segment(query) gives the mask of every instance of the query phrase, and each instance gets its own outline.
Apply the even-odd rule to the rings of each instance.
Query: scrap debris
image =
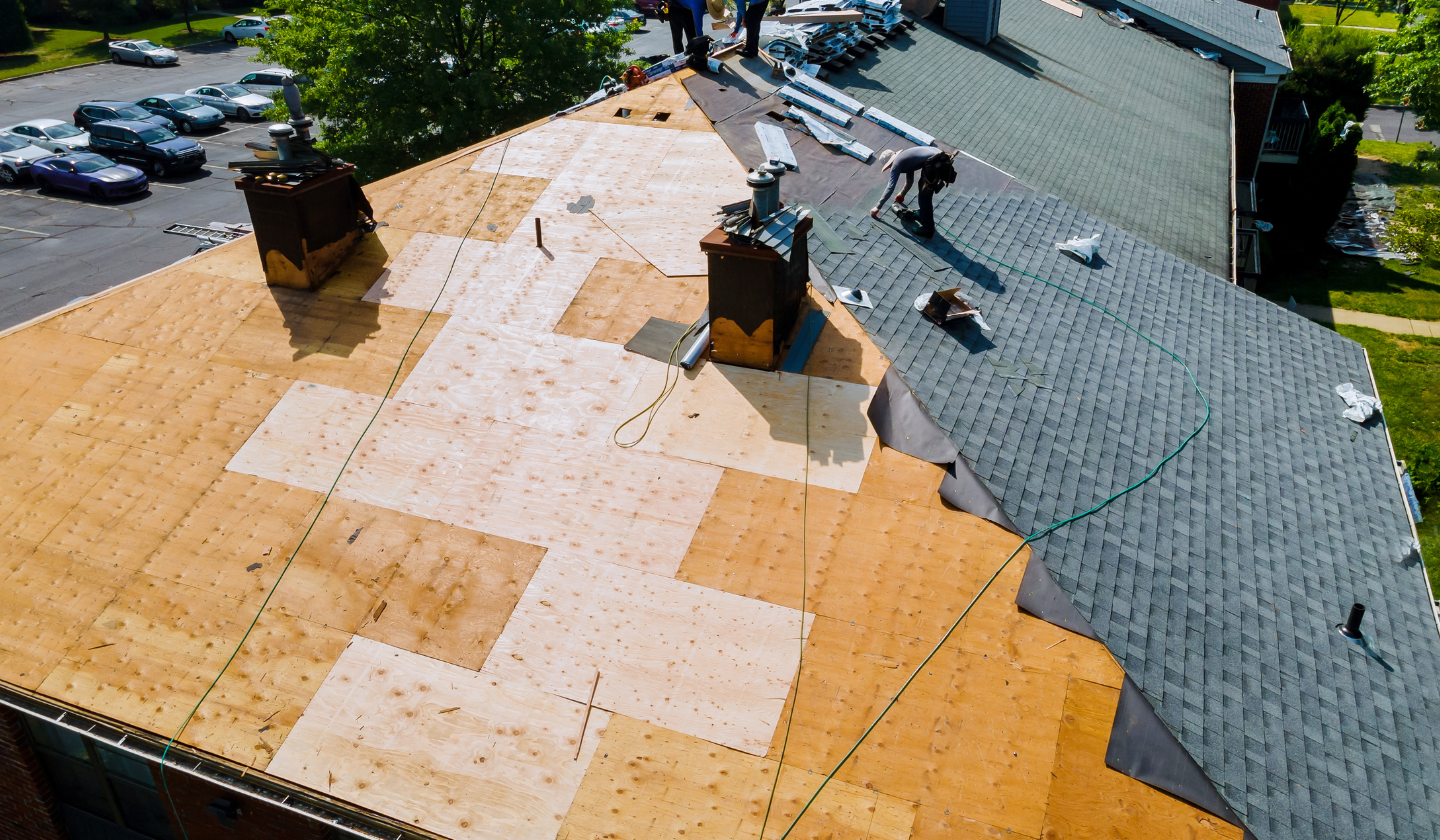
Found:
[[[1350,256],[1371,257],[1409,261],[1414,256],[1389,250],[1387,246],[1389,218],[1396,210],[1396,192],[1377,177],[1367,173],[1357,173],[1346,200],[1343,204],[1338,219],[1326,233],[1326,242],[1340,252]]]

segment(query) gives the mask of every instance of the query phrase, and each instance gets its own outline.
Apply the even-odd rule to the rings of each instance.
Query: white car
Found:
[[[111,60],[117,64],[126,61],[149,66],[177,64],[180,56],[174,51],[148,40],[111,40],[109,48]]]
[[[37,119],[0,129],[0,134],[12,136],[26,141],[32,145],[60,155],[64,155],[88,150],[90,138],[88,133],[68,123],[53,119]]]
[[[272,104],[272,100],[267,96],[255,93],[238,84],[213,84],[187,90],[186,94],[194,97],[203,103],[217,109],[226,114],[244,120],[257,119]]]
[[[15,184],[29,173],[31,164],[38,160],[54,156],[50,151],[33,146],[16,136],[0,135],[0,184]]]
[[[267,96],[282,90],[283,79],[287,77],[295,78],[298,84],[301,80],[292,71],[282,68],[269,68],[264,70],[247,74],[235,83],[251,92]]]
[[[275,22],[279,20],[288,21],[290,17],[281,15],[275,18],[247,17],[241,17],[222,29],[222,38],[229,43],[236,43],[242,40],[256,38],[272,38]]]

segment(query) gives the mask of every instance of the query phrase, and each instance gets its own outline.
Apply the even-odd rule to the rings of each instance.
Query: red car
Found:
[[[635,0],[634,4],[636,10],[642,14],[645,18],[657,18],[660,12],[660,8],[663,4],[664,0]]]

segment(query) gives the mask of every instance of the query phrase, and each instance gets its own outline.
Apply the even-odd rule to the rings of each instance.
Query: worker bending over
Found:
[[[907,193],[913,185],[915,173],[920,171],[919,212],[919,230],[913,232],[921,238],[928,239],[934,236],[933,195],[941,189],[953,183],[956,177],[952,155],[932,146],[920,146],[899,152],[890,157],[881,171],[890,171],[887,189],[871,213],[872,218],[878,218],[887,201],[894,194],[901,175],[905,175],[906,183],[895,198],[894,212],[906,220],[915,215],[904,206]]]

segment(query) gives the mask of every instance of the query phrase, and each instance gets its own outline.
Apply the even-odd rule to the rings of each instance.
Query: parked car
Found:
[[[640,12],[646,19],[659,17],[660,9],[665,0],[635,0],[634,4],[636,11]]]
[[[269,95],[281,91],[283,79],[287,77],[294,78],[297,84],[307,81],[302,77],[297,77],[292,71],[282,68],[270,68],[265,70],[247,74],[235,83],[254,93]]]
[[[148,40],[138,39],[111,41],[109,47],[112,62],[119,63],[126,61],[150,66],[179,64],[179,56],[175,51]]]
[[[225,123],[223,112],[204,104],[194,97],[182,94],[166,93],[139,100],[136,104],[151,113],[163,116],[171,120],[181,132],[188,133],[198,130],[217,128]]]
[[[18,137],[33,145],[59,155],[87,150],[89,142],[89,135],[81,129],[59,120],[49,119],[37,119],[0,129],[0,133]]]
[[[158,178],[199,167],[207,161],[205,150],[195,141],[180,137],[165,128],[144,122],[119,120],[95,123],[91,128],[91,146],[93,151],[115,161],[145,169]]]
[[[63,190],[87,194],[98,200],[112,199],[148,191],[148,182],[143,172],[133,167],[119,164],[98,154],[78,153],[47,158],[33,163],[31,167],[32,178],[42,190]]]
[[[222,29],[222,36],[225,41],[232,43],[251,38],[270,38],[276,26],[280,25],[290,20],[289,16],[282,15],[270,18],[252,17],[240,17],[233,23],[226,26]]]
[[[86,128],[96,122],[121,119],[149,122],[174,131],[175,125],[169,118],[148,111],[131,102],[105,100],[82,102],[72,115],[72,121],[77,127]]]
[[[638,21],[643,25],[645,19],[645,15],[637,11],[623,8],[614,10],[611,17],[617,17],[623,18],[625,22]]]
[[[268,96],[252,92],[238,84],[213,84],[188,90],[186,94],[195,97],[203,103],[219,110],[226,114],[244,120],[258,119],[273,102]]]
[[[29,174],[31,166],[35,161],[53,156],[52,152],[33,145],[17,137],[0,134],[0,183],[13,184],[21,180]]]

